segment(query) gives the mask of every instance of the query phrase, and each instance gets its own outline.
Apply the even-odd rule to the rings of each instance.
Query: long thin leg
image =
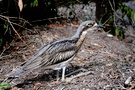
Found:
[[[56,77],[58,82],[59,78],[59,68],[57,71],[57,76]]]
[[[66,66],[62,68],[62,80],[63,82],[65,78],[65,74]]]

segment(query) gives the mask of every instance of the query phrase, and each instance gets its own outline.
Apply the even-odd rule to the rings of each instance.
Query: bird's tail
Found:
[[[24,70],[23,69],[22,67],[18,67],[14,69],[9,73],[4,76],[6,76],[12,78],[17,78],[23,75],[28,71]]]
[[[43,59],[37,59],[39,60],[36,59],[32,61],[25,62],[11,71],[11,72],[5,75],[5,76],[15,78],[17,78],[23,75],[32,71],[33,70],[42,66],[42,62],[40,61]]]
[[[5,76],[5,80],[2,82],[7,82],[8,83],[12,86],[13,84],[13,86],[17,84],[16,83],[12,81],[15,79],[25,74],[27,72],[25,71],[20,67],[18,67],[14,69],[9,73],[5,75],[3,76]]]

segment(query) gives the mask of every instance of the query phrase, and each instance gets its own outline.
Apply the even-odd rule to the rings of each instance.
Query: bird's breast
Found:
[[[80,47],[82,44],[86,36],[87,32],[88,31],[83,31],[81,34],[79,39],[78,40],[76,45],[78,46],[76,47]]]

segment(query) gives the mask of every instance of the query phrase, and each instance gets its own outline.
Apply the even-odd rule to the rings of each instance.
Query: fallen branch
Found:
[[[9,17],[1,15],[0,16],[0,17],[5,18],[2,20],[7,21],[12,28],[13,30],[21,40],[29,49],[33,52],[33,51],[28,45],[22,38],[19,34],[15,29],[10,20],[9,21]],[[10,18],[11,18],[11,17],[10,16]],[[12,18],[13,18],[13,17],[12,16]],[[6,19],[7,20],[5,20],[5,19]],[[23,20],[24,20],[24,19],[23,18]]]

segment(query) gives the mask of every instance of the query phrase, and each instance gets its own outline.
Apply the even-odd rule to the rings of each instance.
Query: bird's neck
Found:
[[[72,36],[72,40],[74,40],[77,46],[80,47],[84,40],[86,36],[87,32],[88,31],[83,31],[82,28],[78,28],[77,33],[76,31],[75,35]]]

